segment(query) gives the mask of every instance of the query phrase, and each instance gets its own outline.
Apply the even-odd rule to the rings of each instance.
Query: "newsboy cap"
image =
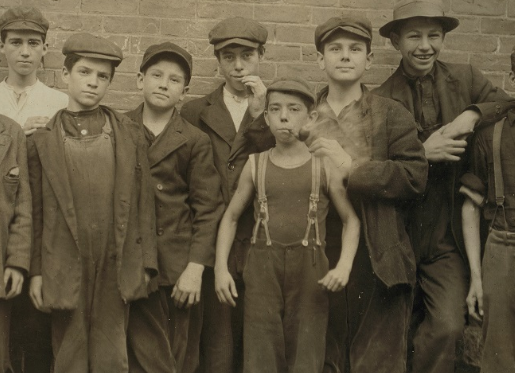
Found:
[[[49,26],[49,22],[43,15],[40,10],[34,7],[13,7],[4,12],[0,18],[0,31],[9,30],[28,30],[37,32],[46,35]]]
[[[355,14],[349,14],[331,18],[316,28],[315,33],[315,45],[319,52],[323,41],[327,39],[331,34],[338,30],[342,30],[358,36],[370,41],[372,40],[372,26],[370,21],[366,17]]]
[[[143,59],[140,66],[140,71],[142,72],[148,64],[151,59],[156,56],[160,54],[171,54],[178,57],[184,64],[188,68],[187,72],[188,76],[191,76],[192,70],[192,58],[191,54],[179,46],[173,43],[169,42],[164,42],[160,44],[155,44],[148,47],[144,54]]]
[[[314,94],[312,90],[307,81],[302,78],[298,77],[285,77],[281,78],[277,78],[269,85],[267,89],[267,93],[275,92],[292,93],[296,93],[301,95],[307,99],[312,103],[315,103],[316,99]]]
[[[241,17],[235,17],[226,19],[217,24],[209,33],[209,42],[214,45],[214,50],[219,50],[224,47],[231,44],[236,44],[256,48],[260,45],[265,44],[268,36],[268,31],[264,26],[254,20]]]
[[[114,62],[115,66],[119,65],[123,58],[122,50],[114,43],[104,38],[87,33],[78,33],[69,37],[64,44],[62,51],[63,55],[74,54],[84,57],[94,58],[108,60]]]
[[[380,35],[386,38],[389,38],[391,32],[396,30],[403,22],[415,17],[421,17],[432,18],[438,21],[442,26],[444,32],[449,32],[456,28],[459,24],[459,20],[453,17],[449,17],[444,15],[443,5],[441,0],[397,0],[394,6],[393,13],[393,20],[387,23],[379,29]]]

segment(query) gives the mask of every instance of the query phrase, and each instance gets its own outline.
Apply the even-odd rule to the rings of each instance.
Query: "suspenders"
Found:
[[[255,245],[260,226],[264,227],[266,238],[266,245],[270,247],[272,243],[268,225],[269,217],[267,200],[265,188],[265,179],[266,171],[269,155],[269,151],[258,154],[253,154],[249,157],[253,179],[257,192],[260,209],[253,231],[253,235],[250,242]],[[319,158],[312,156],[312,182],[311,191],[309,199],[309,209],[307,215],[307,225],[304,237],[302,241],[302,246],[308,246],[309,242],[309,235],[313,224],[315,228],[315,237],[314,241],[317,246],[321,246],[317,214],[317,210],[319,198],[320,188],[321,162]],[[257,178],[254,172],[257,159]]]
[[[499,209],[502,209],[504,218],[505,231],[508,227],[506,219],[506,214],[504,206],[505,197],[504,192],[504,183],[501,164],[501,141],[503,126],[505,122],[506,118],[504,118],[497,122],[494,127],[493,138],[494,181],[495,185],[496,207],[493,219],[490,228],[491,230],[496,216]]]

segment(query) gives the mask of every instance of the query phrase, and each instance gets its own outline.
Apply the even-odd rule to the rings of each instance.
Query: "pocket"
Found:
[[[3,180],[6,198],[6,202],[11,205],[14,205],[16,198],[16,197],[20,182],[19,175],[14,175],[10,173],[6,175],[4,175]]]

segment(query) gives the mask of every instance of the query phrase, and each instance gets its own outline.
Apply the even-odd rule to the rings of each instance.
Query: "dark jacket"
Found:
[[[34,236],[34,253],[31,263],[31,276],[42,275],[44,305],[54,309],[76,309],[79,299],[82,271],[81,257],[78,242],[78,228],[64,154],[64,148],[61,132],[61,110],[50,121],[45,128],[40,129],[28,138],[28,149],[30,181],[33,198]],[[145,280],[145,269],[157,275],[157,253],[155,237],[155,216],[151,181],[146,152],[147,147],[139,127],[127,117],[101,105],[101,109],[109,119],[113,128],[116,169],[114,192],[114,203],[116,258],[118,277],[118,286],[122,298],[127,302],[147,296],[147,288]]]
[[[5,298],[6,293],[3,281],[5,267],[13,267],[27,271],[29,270],[32,230],[32,210],[27,163],[26,142],[24,133],[19,124],[0,114],[0,176],[2,185],[0,189],[0,298]],[[15,175],[17,167],[19,174]]]
[[[515,106],[515,100],[500,89],[493,86],[491,82],[482,75],[480,71],[470,65],[445,63],[437,61],[435,65],[435,83],[440,103],[443,125],[452,121],[467,108],[472,107],[481,112],[483,121],[491,122],[501,117],[511,108]],[[461,207],[463,203],[463,196],[458,193],[459,186],[459,179],[466,169],[467,157],[462,155],[460,162],[453,163],[453,174],[450,178],[449,192],[452,208],[451,222],[454,239],[460,251],[464,254],[464,249],[461,219]],[[401,66],[378,88],[372,92],[399,102],[412,113],[414,113],[413,95],[407,79],[404,75]]]
[[[245,134],[252,123],[255,127],[255,138],[260,139],[260,132],[269,133],[268,128],[263,120],[253,120],[248,111],[243,119],[238,132],[236,132],[232,118],[223,100],[223,83],[218,89],[207,95],[184,104],[181,110],[181,116],[207,134],[211,141],[215,166],[221,178],[221,187],[224,203],[228,205],[237,187],[241,172],[250,154],[261,151],[253,142],[249,142]],[[246,252],[249,246],[253,223],[253,212],[250,206],[240,218],[234,244],[229,261],[229,266],[232,274],[241,273],[246,256]]]
[[[224,208],[220,187],[220,179],[214,166],[211,144],[207,135],[189,123],[174,111],[168,124],[148,150],[148,157],[155,195],[156,217],[159,274],[159,285],[174,285],[188,263],[192,262],[208,266],[214,266],[216,233]],[[143,134],[143,103],[138,108],[125,114],[139,124]]]

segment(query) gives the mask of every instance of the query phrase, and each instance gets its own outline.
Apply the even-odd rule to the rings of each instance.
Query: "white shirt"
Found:
[[[237,133],[247,110],[248,106],[248,98],[240,98],[234,95],[227,90],[225,85],[223,91],[223,96],[224,102],[233,120],[235,127]]]
[[[3,80],[0,84],[0,113],[16,121],[23,127],[28,117],[37,116],[45,116],[51,119],[58,110],[68,107],[68,95],[64,93],[47,86],[38,79],[34,85],[25,88],[21,95],[15,93],[14,89]]]

